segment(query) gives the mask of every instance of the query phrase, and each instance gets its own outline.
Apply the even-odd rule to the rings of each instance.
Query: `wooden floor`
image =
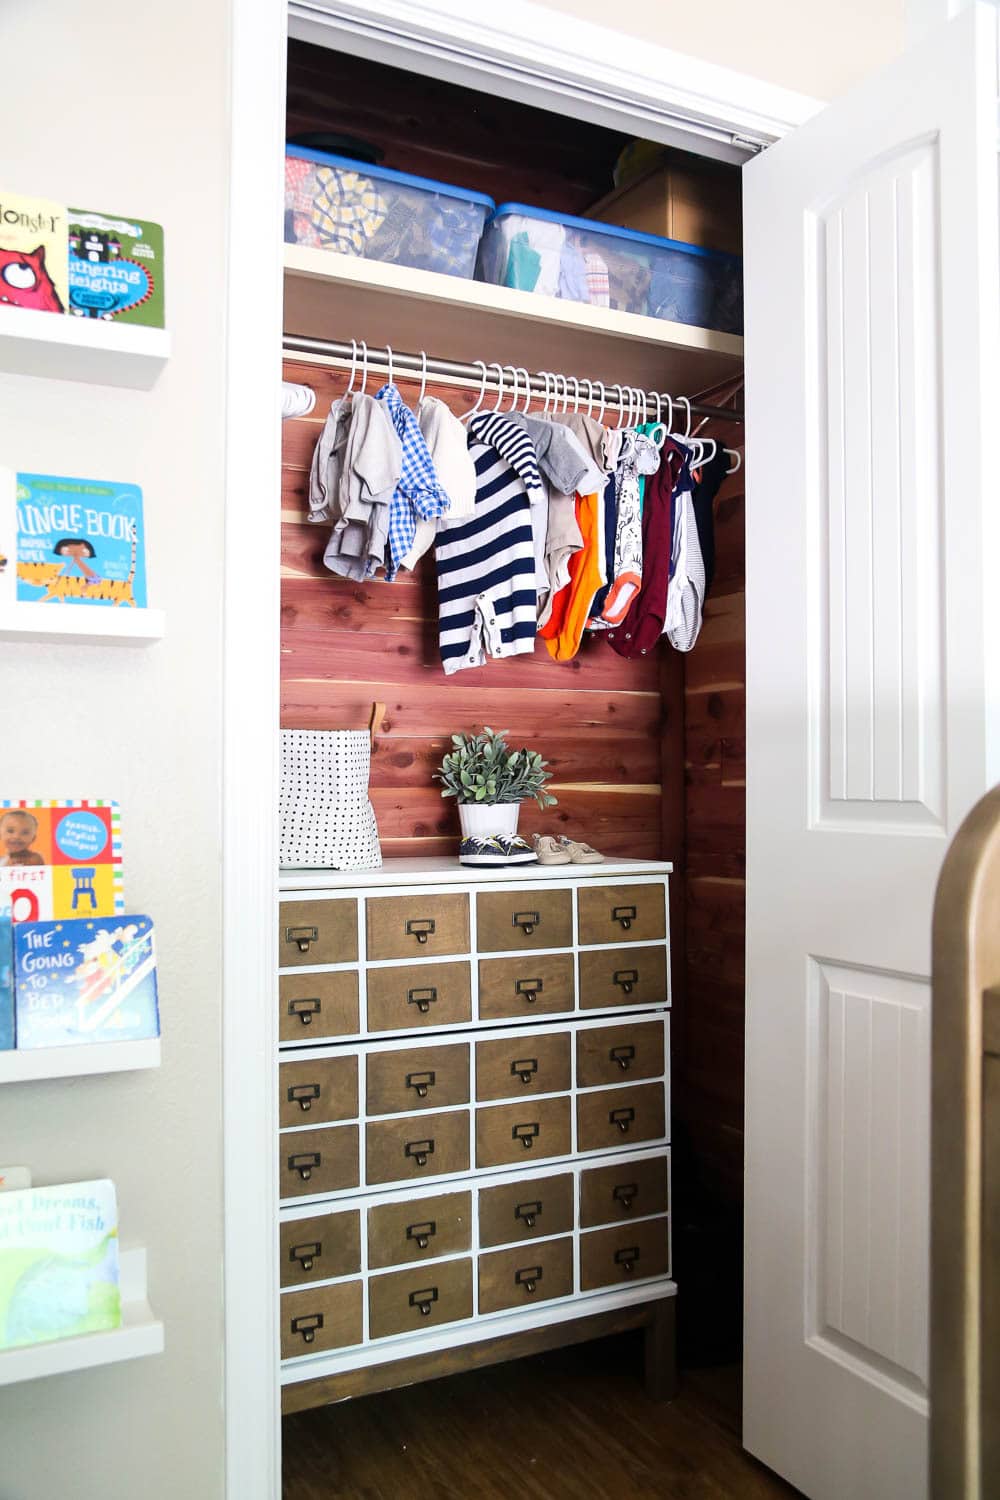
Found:
[[[646,1397],[641,1384],[642,1348],[639,1334],[618,1337],[284,1418],[284,1500],[577,1500],[789,1500],[799,1494],[741,1451],[738,1433],[738,1372],[733,1368],[684,1372],[680,1395],[673,1403],[655,1404]]]

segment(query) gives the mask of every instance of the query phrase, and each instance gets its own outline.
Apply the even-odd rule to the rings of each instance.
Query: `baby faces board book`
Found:
[[[98,480],[6,471],[0,471],[0,598],[0,603],[28,602],[115,607],[146,608],[145,540],[142,492],[137,485]]]
[[[16,1042],[18,1050],[46,1047],[155,1038],[159,1032],[153,923],[147,915],[109,919],[79,919],[14,925],[14,974],[16,1017]]]
[[[120,808],[117,802],[90,800],[0,799],[0,912],[8,908],[14,924],[84,916],[113,916],[125,912],[124,900]]]

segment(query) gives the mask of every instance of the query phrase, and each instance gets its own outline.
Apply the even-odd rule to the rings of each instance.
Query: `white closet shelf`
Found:
[[[170,353],[170,335],[166,330],[12,307],[0,308],[0,372],[70,380],[146,390],[154,385]]]
[[[0,1084],[113,1073],[160,1067],[161,1057],[159,1037],[144,1040],[86,1044],[59,1047],[0,1051]]]
[[[435,273],[353,257],[305,246],[285,245],[285,333],[336,341],[361,337],[372,345],[388,345],[456,361],[489,360],[537,369],[542,368],[680,394],[694,394],[742,373],[743,339],[738,336]]]
[[[0,605],[0,640],[86,642],[100,644],[147,644],[162,638],[165,633],[165,616],[162,610],[106,606],[22,602]]]
[[[145,1248],[120,1251],[121,1326],[117,1329],[0,1351],[0,1385],[14,1384],[50,1375],[66,1373],[160,1353],[164,1347],[164,1325],[154,1317],[148,1302]]]

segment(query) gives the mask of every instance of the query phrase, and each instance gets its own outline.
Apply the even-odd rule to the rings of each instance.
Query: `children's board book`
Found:
[[[0,1051],[10,1050],[15,1046],[13,971],[13,941],[10,897],[0,888]]]
[[[68,921],[15,924],[14,933],[16,1040],[18,1050],[101,1042],[130,1041],[157,1037],[159,1032],[153,923],[148,916],[136,915],[110,919],[73,919]]]
[[[67,206],[47,200],[0,193],[0,312],[6,306],[46,312],[64,313],[69,307],[68,282],[69,278],[68,213]]]
[[[13,923],[90,916],[111,916],[124,913],[120,805],[114,801],[82,800],[0,799],[0,902],[8,902]]]
[[[74,315],[163,328],[164,324],[163,233],[160,225],[122,216],[72,208],[68,209],[69,277],[69,309]]]
[[[0,1349],[29,1345],[83,1334],[116,1329],[121,1325],[117,1204],[114,1184],[107,1179],[0,1193]]]
[[[142,495],[139,486],[104,481],[25,473],[17,473],[15,499],[17,542],[17,601],[146,608],[145,540]],[[4,528],[0,519],[0,539]]]

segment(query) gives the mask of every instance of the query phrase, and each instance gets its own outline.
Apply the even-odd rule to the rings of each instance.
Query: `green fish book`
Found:
[[[115,1185],[108,1179],[0,1192],[0,1349],[30,1345],[90,1333],[113,1330],[121,1326],[117,1205]]]

